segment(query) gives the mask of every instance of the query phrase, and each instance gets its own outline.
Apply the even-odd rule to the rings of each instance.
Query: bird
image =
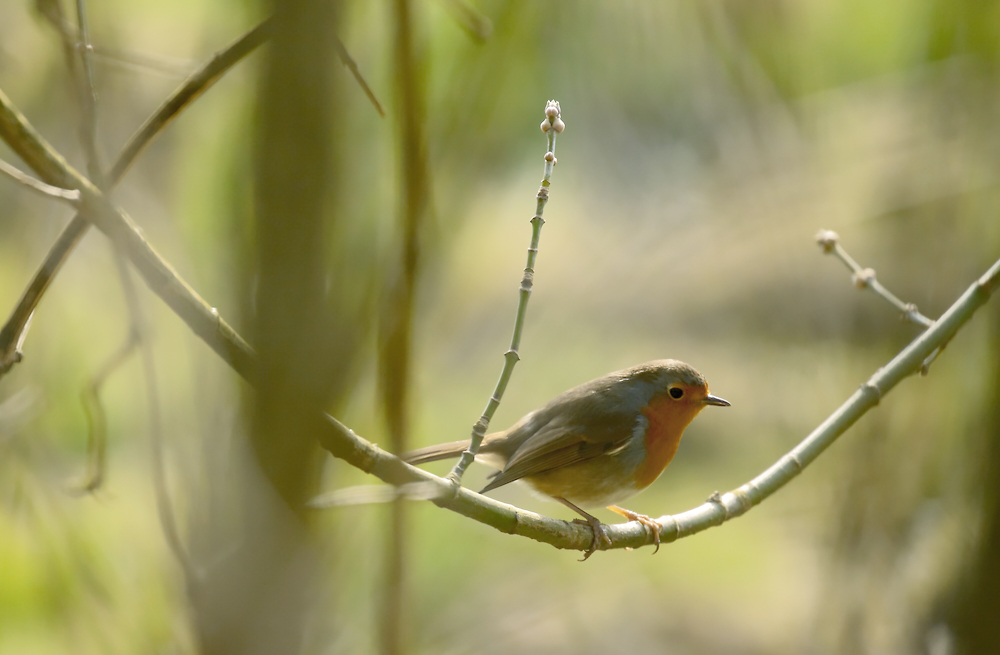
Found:
[[[711,394],[704,376],[685,362],[664,358],[613,372],[563,392],[542,407],[527,414],[508,429],[484,435],[476,460],[498,469],[480,493],[485,493],[521,479],[536,491],[557,501],[584,517],[574,521],[590,525],[594,538],[582,561],[590,557],[602,545],[612,545],[602,523],[582,508],[605,507],[631,521],[638,521],[652,532],[657,553],[662,528],[656,520],[617,505],[653,483],[675,456],[685,427],[707,406],[731,406],[730,402]],[[425,447],[402,455],[405,462],[416,465],[459,456],[471,444],[468,439]]]

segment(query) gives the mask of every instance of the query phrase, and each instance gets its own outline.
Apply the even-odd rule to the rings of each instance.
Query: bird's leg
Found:
[[[655,547],[654,554],[657,552],[660,546],[660,534],[663,528],[660,523],[648,516],[644,515],[613,505],[607,507],[607,509],[619,514],[631,521],[638,521],[649,530],[653,533]]]
[[[593,539],[591,545],[584,555],[581,561],[586,561],[599,547],[602,542],[608,549],[612,545],[610,539],[606,532],[602,523],[595,517],[591,515],[567,500],[559,496],[554,499],[581,515],[584,519],[574,519],[574,523],[589,525],[592,529],[593,533]]]

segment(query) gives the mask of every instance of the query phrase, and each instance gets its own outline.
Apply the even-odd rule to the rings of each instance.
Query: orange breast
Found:
[[[641,411],[648,421],[648,428],[644,438],[646,450],[646,459],[636,472],[636,482],[639,489],[644,488],[656,480],[675,455],[684,430],[703,407],[700,403],[673,400],[665,394],[656,397]]]

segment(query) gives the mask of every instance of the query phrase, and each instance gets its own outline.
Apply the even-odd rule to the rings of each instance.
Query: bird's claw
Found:
[[[573,523],[590,526],[593,532],[593,538],[590,546],[580,561],[585,561],[595,552],[599,549],[602,543],[607,549],[613,545],[605,529],[605,526],[597,519],[591,516],[587,519],[574,519]]]
[[[641,514],[622,508],[617,508],[613,510],[619,513],[630,521],[638,521],[649,531],[653,533],[653,542],[655,546],[654,553],[658,552],[661,543],[660,536],[663,528],[659,522],[649,516]]]

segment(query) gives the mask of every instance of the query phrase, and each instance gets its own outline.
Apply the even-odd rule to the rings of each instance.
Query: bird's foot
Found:
[[[653,542],[655,546],[654,553],[658,552],[660,545],[660,536],[663,528],[659,522],[649,516],[637,513],[627,509],[612,505],[607,508],[621,515],[631,521],[638,521],[649,531],[653,533]]]
[[[571,509],[584,518],[580,519],[574,519],[573,523],[590,525],[593,533],[593,539],[589,549],[585,552],[584,557],[579,561],[585,561],[595,552],[599,549],[602,543],[607,548],[612,547],[612,542],[605,529],[605,527],[598,519],[566,499],[559,497],[553,497],[559,502]]]
[[[606,548],[610,548],[612,544],[603,524],[597,518],[587,514],[587,518],[574,519],[573,523],[585,525],[589,525],[593,532],[593,539],[591,545],[580,561],[585,561],[595,552],[599,549],[602,543]]]

